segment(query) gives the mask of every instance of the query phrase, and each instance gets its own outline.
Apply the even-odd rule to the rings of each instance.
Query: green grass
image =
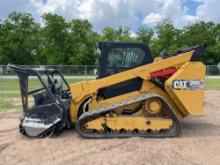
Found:
[[[21,103],[20,97],[19,84],[18,80],[10,79],[0,79],[0,111],[2,111],[12,109],[20,109]],[[208,89],[216,89],[220,90],[220,79],[211,79],[211,78],[205,80],[205,88]],[[38,80],[34,79],[30,79],[29,84],[29,86],[33,89],[35,89],[41,87],[41,85]],[[70,84],[84,80],[82,79],[67,79],[68,83]]]
[[[17,79],[0,79],[0,94],[2,90],[3,91],[5,92],[9,91],[9,96],[11,91],[15,92],[19,92],[19,83]],[[205,82],[205,88],[208,89],[220,89],[220,79],[206,79]],[[30,79],[29,82],[29,86],[31,89],[35,89],[41,87],[41,86],[40,82],[36,79]],[[84,80],[82,79],[69,79],[66,81],[70,84]],[[0,96],[1,98],[1,93]]]
[[[16,106],[12,103],[10,101],[6,101],[0,100],[0,111],[3,111],[11,109],[16,107],[18,106]]]
[[[0,91],[0,100],[11,98],[16,98],[20,97],[20,92],[18,91],[14,91],[16,92],[4,93],[6,92],[2,93]]]
[[[0,79],[0,92],[3,91],[19,91],[19,83],[18,79]],[[32,89],[36,89],[41,87],[42,86],[40,82],[38,81],[40,80],[34,79],[30,79],[29,82],[29,88]],[[82,79],[68,79],[67,81],[69,84],[77,82],[84,80]]]
[[[206,79],[205,82],[205,88],[208,89],[220,89],[220,79]]]
[[[19,83],[18,79],[0,79],[0,91],[19,91]],[[30,87],[31,87],[35,88],[40,87],[40,82],[34,79],[30,79],[29,83]]]
[[[3,111],[11,109],[20,109],[21,107],[17,105],[21,105],[20,94],[19,81],[16,79],[0,79],[0,111]],[[30,79],[29,82],[29,88],[32,89],[36,89],[42,87],[41,83],[36,79]],[[83,79],[69,79],[66,81],[70,84],[81,81],[83,81]],[[12,99],[17,98],[19,99],[14,100]]]
[[[18,105],[21,105],[20,94],[19,92],[13,93],[1,93],[0,91],[0,111],[8,110],[14,108],[12,109],[17,109],[21,106]],[[19,99],[16,99],[17,98]]]

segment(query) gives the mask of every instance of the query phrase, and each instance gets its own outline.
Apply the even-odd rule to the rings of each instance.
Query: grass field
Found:
[[[0,79],[0,111],[2,110],[6,110],[14,108],[19,109],[18,107],[22,106],[21,105],[19,89],[19,83],[17,79]],[[220,91],[220,78],[209,78],[211,79],[206,79],[205,84],[205,88],[208,89],[219,89]],[[29,84],[30,88],[33,89],[39,88],[41,85],[38,80],[34,79],[30,79]],[[67,80],[69,84],[81,81],[84,79],[76,78],[78,79],[69,79]]]
[[[206,79],[205,82],[205,88],[208,89],[220,89],[220,79]]]
[[[9,93],[12,92],[19,91],[19,83],[17,79],[0,79],[0,92],[3,91],[9,91]],[[29,87],[35,89],[41,87],[41,83],[36,79],[30,79],[29,82]],[[69,84],[77,82],[84,80],[82,79],[68,79],[67,81]]]
[[[21,106],[20,93],[19,83],[17,79],[0,79],[0,111],[12,109],[20,109]],[[29,81],[29,85],[30,89],[36,89],[41,87],[41,86],[40,82],[35,79],[30,79]],[[84,80],[82,79],[69,79],[67,80],[69,84],[72,83],[78,82]]]
[[[0,79],[0,93],[15,93],[19,91],[19,83],[17,79]],[[205,88],[208,89],[220,89],[220,78],[210,78],[205,80]],[[35,79],[30,79],[29,82],[29,86],[34,89],[39,88],[41,85],[39,81]],[[69,84],[81,81],[84,79],[69,79],[67,80]]]

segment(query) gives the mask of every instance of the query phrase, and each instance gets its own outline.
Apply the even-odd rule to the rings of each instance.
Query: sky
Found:
[[[42,21],[41,17],[43,13],[47,13],[49,12],[58,14],[63,16],[66,20],[70,20],[75,18],[88,19],[92,24],[95,31],[101,31],[104,27],[109,26],[111,27],[126,26],[130,27],[133,32],[137,31],[138,27],[142,26],[151,27],[155,26],[158,22],[166,18],[170,18],[176,28],[181,28],[188,24],[192,22],[203,20],[204,21],[212,21],[220,24],[219,10],[220,0],[0,0],[0,19],[4,20],[8,15],[10,13],[14,11],[21,12],[27,12],[32,14],[36,21],[41,23]]]

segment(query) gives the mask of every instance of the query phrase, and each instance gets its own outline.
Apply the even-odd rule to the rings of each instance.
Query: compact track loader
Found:
[[[23,66],[8,64],[9,69],[15,71],[19,78],[21,97],[23,108],[23,113],[20,120],[19,128],[21,133],[27,136],[34,137],[46,137],[57,133],[65,127],[75,127],[76,130],[82,137],[93,138],[131,137],[135,136],[144,137],[173,137],[179,135],[181,131],[181,120],[185,117],[191,115],[203,115],[203,109],[204,86],[205,72],[205,66],[199,60],[206,46],[202,45],[178,51],[169,55],[165,53],[160,57],[154,59],[147,45],[140,43],[100,42],[99,47],[101,51],[101,55],[99,59],[98,71],[96,80],[85,81],[74,83],[69,85],[60,71],[56,68],[30,68]],[[41,83],[42,87],[38,89],[30,89],[28,84],[32,77],[37,77]]]

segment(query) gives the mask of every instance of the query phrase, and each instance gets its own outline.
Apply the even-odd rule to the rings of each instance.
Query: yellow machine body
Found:
[[[100,72],[97,79],[93,80],[79,82],[69,85],[62,75],[60,71],[56,69],[34,69],[12,65],[8,66],[18,74],[20,82],[21,91],[22,101],[24,113],[20,123],[20,132],[25,135],[37,137],[44,137],[52,135],[56,131],[61,130],[65,127],[70,127],[74,125],[76,130],[81,136],[91,138],[134,137],[132,136],[147,137],[173,137],[179,135],[182,127],[181,123],[181,119],[190,115],[203,115],[204,84],[206,69],[203,63],[198,60],[205,49],[205,45],[181,50],[167,56],[162,56],[159,58],[153,58],[147,46],[140,43],[128,43],[102,42],[100,48],[102,55],[100,59],[99,70]],[[28,75],[33,75],[37,76],[44,88],[28,91]],[[28,95],[34,94],[35,106],[28,108]],[[54,74],[58,74],[66,85],[67,89],[63,89],[55,78]],[[42,75],[47,76],[47,84],[43,80]],[[116,70],[122,66],[123,70]]]
[[[164,59],[157,59],[152,63],[148,64],[100,79],[80,82],[72,84],[70,86],[73,98],[71,103],[70,114],[72,122],[77,123],[79,116],[79,112],[82,106],[86,101],[87,111],[89,112],[96,111],[118,104],[126,104],[126,100],[136,98],[143,94],[156,94],[164,99],[167,105],[172,109],[174,116],[180,120],[189,115],[203,115],[204,82],[206,69],[203,63],[190,61],[194,52],[192,51],[181,54]],[[138,133],[149,131],[153,132],[153,135],[164,130],[168,130],[173,127],[174,121],[164,114],[162,106],[163,102],[153,99],[145,102],[140,110],[130,115],[124,116],[122,113],[123,109],[134,109],[141,105],[140,103],[136,103],[117,108],[112,112],[108,114],[86,122],[83,127],[87,130],[91,130],[100,133],[105,132],[106,127],[115,133],[120,132],[123,136],[123,131],[129,134],[133,135],[132,132],[137,131]],[[111,98],[105,99],[101,98],[97,95],[100,89],[138,77],[143,80],[142,86],[139,90],[124,94]],[[156,85],[151,80],[152,73],[160,72],[170,68],[177,70],[173,74],[167,77],[164,83],[164,89],[162,89]],[[176,136],[175,132],[172,136]]]
[[[176,114],[180,117],[184,117],[188,115],[203,115],[203,107],[204,89],[203,87],[198,89],[190,90],[182,88],[183,89],[174,89],[172,82],[175,80],[199,80],[204,81],[205,77],[205,67],[203,63],[199,62],[190,62],[193,51],[180,55],[161,60],[133,69],[123,72],[104,78],[96,80],[84,81],[77,83],[71,84],[70,87],[73,97],[70,110],[71,118],[72,122],[76,122],[78,110],[80,106],[86,99],[90,98],[91,100],[89,104],[89,110],[93,110],[105,106],[109,105],[138,96],[142,93],[156,93],[159,95],[164,97],[175,110]],[[144,80],[142,87],[139,91],[129,93],[105,100],[97,100],[97,94],[99,89],[109,86],[131,79],[137,77],[138,77]],[[166,80],[165,85],[165,91],[162,90],[150,81],[150,73],[175,67],[178,70],[170,77]]]

